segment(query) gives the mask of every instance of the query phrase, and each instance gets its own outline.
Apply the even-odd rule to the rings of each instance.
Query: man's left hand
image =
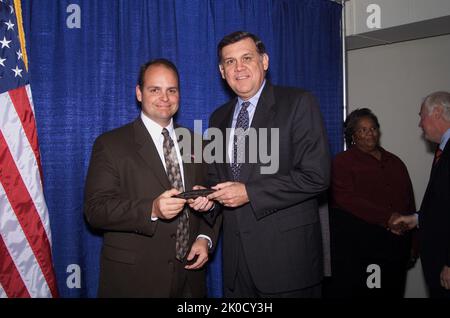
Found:
[[[188,255],[187,258],[188,261],[192,261],[195,257],[196,255],[198,256],[196,260],[193,264],[185,266],[185,269],[200,269],[208,260],[208,242],[206,239],[202,238],[197,238],[195,242],[194,242]]]
[[[450,288],[450,267],[444,265],[444,266],[440,274],[440,278],[441,286],[446,289],[449,290]]]
[[[239,182],[223,182],[225,183],[220,183],[211,188],[217,191],[209,195],[208,194],[208,199],[217,201],[221,204],[227,207],[238,207],[243,205],[249,202],[249,200],[245,185]]]
[[[208,198],[206,197],[198,197],[195,199],[188,199],[188,203],[190,207],[194,210],[198,212],[206,212],[210,211],[213,206],[214,202],[213,200],[208,200]],[[193,190],[207,189],[205,187],[197,185],[196,184],[193,188]]]

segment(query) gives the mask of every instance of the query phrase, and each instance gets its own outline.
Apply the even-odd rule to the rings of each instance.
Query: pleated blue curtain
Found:
[[[328,132],[332,154],[342,150],[342,88],[340,30],[341,5],[327,0],[60,0],[23,0],[22,4],[30,65],[31,81],[44,174],[44,188],[51,221],[54,261],[60,294],[64,297],[95,297],[97,290],[101,236],[88,228],[83,217],[83,195],[85,178],[94,139],[101,133],[120,126],[135,119],[139,113],[134,94],[140,65],[150,59],[164,57],[173,61],[180,70],[181,104],[176,120],[182,125],[193,128],[193,120],[202,120],[206,130],[209,114],[232,96],[219,75],[216,48],[218,42],[224,35],[237,30],[246,30],[257,34],[266,44],[270,58],[269,78],[276,84],[304,87],[314,92],[319,99]],[[208,296],[222,297],[221,264],[221,244],[208,268]],[[72,20],[77,18],[78,11],[80,28],[70,28]]]

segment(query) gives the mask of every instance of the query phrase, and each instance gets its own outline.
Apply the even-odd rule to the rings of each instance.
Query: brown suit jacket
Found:
[[[169,297],[172,283],[177,265],[175,257],[175,245],[177,218],[168,221],[160,220],[151,222],[151,209],[153,200],[163,192],[171,188],[168,178],[155,146],[141,119],[139,118],[133,122],[104,134],[97,138],[94,145],[86,182],[85,197],[85,215],[88,222],[93,228],[104,231],[104,240],[102,249],[99,287],[98,296],[103,297]],[[199,213],[190,211],[190,246],[199,234],[208,235],[213,241],[214,247],[217,239],[217,234],[203,219]],[[204,184],[205,170],[203,164],[183,163],[185,186],[186,191],[197,184]],[[205,276],[204,269],[186,271],[193,296],[200,297],[205,296]]]

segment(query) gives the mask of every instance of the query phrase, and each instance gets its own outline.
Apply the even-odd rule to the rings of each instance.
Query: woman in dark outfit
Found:
[[[406,166],[398,157],[379,146],[379,123],[377,117],[367,108],[354,110],[348,117],[344,125],[346,142],[349,149],[334,157],[332,168],[331,205],[330,217],[331,223],[332,257],[332,278],[327,294],[332,297],[341,297],[370,298],[374,297],[403,298],[408,262],[411,256],[412,233],[394,234],[390,228],[390,223],[400,214],[408,214],[416,212],[411,181]]]

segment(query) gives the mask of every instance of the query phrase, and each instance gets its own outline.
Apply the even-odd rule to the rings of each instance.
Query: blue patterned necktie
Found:
[[[179,164],[175,148],[173,141],[170,137],[167,129],[163,127],[162,134],[164,138],[163,145],[163,150],[167,175],[172,187],[182,192],[185,190],[182,182],[182,178]],[[188,208],[185,207],[179,217],[176,236],[176,257],[178,260],[182,260],[188,250],[189,230],[189,219]]]
[[[240,128],[244,131],[248,130],[249,124],[249,115],[247,109],[251,103],[247,101],[241,104],[241,109],[238,115],[236,123],[233,144],[233,160],[231,164],[231,168],[234,182],[239,179],[240,170],[241,166],[244,161],[245,157],[245,136],[241,133],[236,133],[236,129]]]

